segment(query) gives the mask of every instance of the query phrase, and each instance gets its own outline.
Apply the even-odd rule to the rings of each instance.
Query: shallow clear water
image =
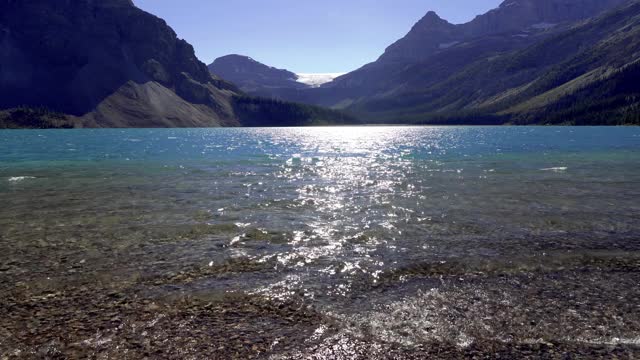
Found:
[[[397,324],[398,332],[374,324],[395,320],[379,309],[424,308],[425,294],[442,284],[430,271],[423,282],[407,281],[407,274],[419,273],[425,264],[506,264],[520,258],[525,265],[538,257],[597,252],[635,253],[640,247],[640,128],[473,127],[340,127],[328,128],[0,131],[0,258],[4,286],[21,281],[36,284],[58,280],[66,283],[162,276],[193,268],[196,274],[188,282],[144,288],[149,297],[159,293],[212,291],[253,293],[280,299],[298,297],[348,323],[373,328],[374,336],[412,342],[436,333],[405,332],[413,326]],[[206,269],[229,263],[225,276],[206,276]],[[371,291],[383,283],[394,291]],[[442,269],[442,273],[456,276],[458,270]]]

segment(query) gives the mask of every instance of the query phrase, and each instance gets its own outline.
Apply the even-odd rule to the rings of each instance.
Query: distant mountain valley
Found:
[[[318,74],[310,73],[295,73],[288,70],[275,68],[261,63],[247,56],[233,54],[218,58],[208,66],[209,70],[214,76],[226,79],[237,85],[240,89],[248,94],[260,96],[270,96],[279,90],[286,89],[298,90],[316,88],[333,81],[338,77],[344,75],[344,73],[322,73]]]
[[[378,60],[315,88],[300,86],[257,86],[250,90],[262,96],[340,109],[351,113],[368,122],[434,124],[619,124],[638,123],[640,84],[637,73],[640,50],[638,1],[612,0],[507,0],[498,7],[465,24],[453,25],[430,10],[404,37],[388,47]],[[242,84],[257,82],[258,75],[244,71]]]

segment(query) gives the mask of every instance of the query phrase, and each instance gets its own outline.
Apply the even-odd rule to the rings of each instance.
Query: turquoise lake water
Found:
[[[175,292],[223,291],[245,293],[283,299],[298,297],[349,324],[345,329],[367,327],[372,337],[412,344],[447,333],[446,319],[424,319],[425,297],[433,302],[444,275],[463,278],[462,274],[482,272],[487,265],[509,269],[547,260],[556,265],[569,255],[635,254],[640,248],[640,128],[506,127],[339,127],[323,128],[0,131],[0,263],[5,269],[0,275],[36,285],[46,281],[81,282],[107,277],[120,280],[135,276],[149,277],[229,263],[239,268],[227,276],[200,277],[186,284],[168,284],[142,289],[149,297]],[[593,333],[587,325],[566,335],[575,339],[636,338],[636,328],[621,328],[608,335]],[[460,286],[448,284],[452,296],[465,297]],[[413,328],[427,322],[440,324],[430,331]],[[424,264],[441,264],[436,277],[432,269],[425,273]],[[383,283],[394,291],[371,290]],[[500,286],[483,282],[474,289]],[[412,314],[409,322],[397,311]],[[465,344],[464,335],[455,341]]]

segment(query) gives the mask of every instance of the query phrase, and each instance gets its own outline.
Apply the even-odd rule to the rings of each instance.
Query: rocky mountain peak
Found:
[[[422,22],[426,24],[436,24],[443,21],[443,19],[434,11],[428,11],[421,21]]]
[[[451,46],[473,38],[519,31],[530,28],[546,29],[558,24],[585,19],[621,4],[628,0],[505,0],[499,7],[477,17],[469,23],[458,25],[454,25],[441,18],[434,11],[429,11],[411,30],[405,37],[388,47],[379,60],[386,63],[393,62],[411,62],[425,58]]]
[[[195,104],[202,105],[197,111],[202,124],[213,124],[220,119],[230,119],[232,115],[229,106],[224,106],[228,96],[223,93],[229,85],[211,77],[205,65],[198,60],[191,45],[178,38],[165,21],[135,7],[131,0],[32,0],[26,1],[0,0],[0,23],[6,30],[0,33],[0,108],[10,108],[24,105],[47,108],[77,116],[99,113],[110,100],[113,108],[126,109],[125,103],[136,103],[136,111],[151,119],[167,119],[175,117],[176,109],[191,111]],[[109,119],[126,119],[129,109],[116,113],[109,113]],[[152,92],[156,94],[145,103],[137,99]],[[158,104],[175,104],[170,107]],[[143,111],[146,105],[149,111]]]
[[[505,0],[499,7],[477,17],[469,23],[463,25],[465,34],[469,36],[479,36],[504,32],[517,31],[534,25],[543,24],[549,25],[585,19],[595,15],[605,10],[620,5],[627,0]]]
[[[433,11],[429,11],[424,17],[413,26],[411,30],[404,38],[389,46],[380,59],[382,62],[401,62],[407,59],[422,57],[434,52],[443,44],[449,44],[456,40],[459,35],[456,26],[441,18]]]
[[[136,7],[131,0],[0,0],[0,126],[37,127],[51,126],[116,127],[198,127],[252,125],[299,125],[313,121],[355,121],[350,117],[323,109],[250,97],[232,84],[211,74],[206,65],[198,60],[191,45],[178,37],[165,21]],[[250,58],[236,55],[229,58],[234,72],[245,70],[255,71],[262,76],[280,78],[294,86],[309,87],[295,81],[296,74],[262,65]]]
[[[432,30],[440,28],[446,28],[454,26],[447,21],[441,18],[437,13],[433,11],[429,11],[414,27],[411,31],[417,31],[421,30],[423,31],[428,30]]]

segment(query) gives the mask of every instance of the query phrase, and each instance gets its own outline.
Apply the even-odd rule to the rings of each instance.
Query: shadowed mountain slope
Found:
[[[44,113],[39,111],[15,112],[15,108],[47,109],[46,113],[64,114],[68,124],[75,126],[108,127],[179,127],[240,126],[243,120],[235,111],[238,96],[245,96],[235,86],[210,74],[206,65],[197,60],[191,45],[177,37],[174,31],[162,20],[137,8],[130,0],[61,0],[57,1],[43,0],[0,0],[0,109],[5,109],[2,116],[5,126],[21,126],[14,123],[16,118],[26,121],[25,116]],[[305,123],[314,119],[308,118],[286,119],[292,123]]]
[[[430,12],[402,39],[391,45],[378,60],[317,89],[282,91],[277,94],[280,98],[350,110],[370,122],[487,123],[521,122],[525,123],[558,122],[627,123],[620,111],[626,113],[634,107],[625,102],[624,110],[606,111],[617,116],[604,122],[604,116],[588,115],[588,122],[583,111],[560,111],[566,117],[562,120],[545,111],[564,106],[574,107],[564,102],[551,103],[555,96],[567,95],[579,87],[583,93],[597,80],[604,81],[613,74],[631,74],[631,65],[638,56],[635,16],[637,2],[620,0],[507,0],[500,6],[466,24],[453,25]],[[549,92],[559,86],[565,86],[561,92]],[[612,93],[608,97],[617,98],[620,94]],[[604,88],[598,87],[600,96]]]
[[[221,77],[235,84],[243,91],[249,93],[265,93],[272,89],[287,88],[300,89],[309,88],[309,86],[303,83],[297,82],[298,75],[290,71],[276,68],[265,65],[249,57],[240,55],[227,55],[217,59],[211,64],[208,67],[211,73]]]
[[[634,1],[626,5],[543,39],[523,49],[477,60],[443,80],[425,86],[416,80],[406,83],[406,91],[381,99],[364,101],[355,106],[358,110],[379,118],[393,117],[399,121],[421,121],[432,118],[460,117],[460,114],[473,114],[481,119],[487,116],[518,123],[584,123],[615,124],[636,122],[639,88],[637,69],[640,58],[640,2]],[[424,67],[421,63],[405,70],[407,74],[416,74]]]

